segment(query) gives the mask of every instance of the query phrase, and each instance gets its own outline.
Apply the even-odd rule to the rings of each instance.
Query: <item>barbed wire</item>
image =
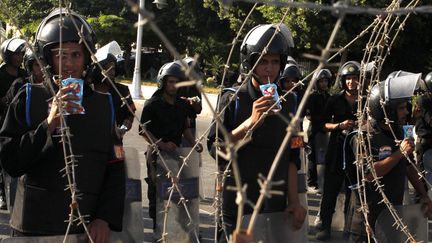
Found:
[[[239,194],[238,193],[238,195],[239,195]],[[252,222],[253,222],[253,221],[252,220]]]
[[[390,10],[386,10],[348,6],[344,5],[340,6],[332,5],[334,6],[311,3],[264,1],[265,3],[281,7],[300,8],[315,9],[331,11],[336,11],[341,15],[335,25],[332,35],[327,43],[326,47],[322,52],[319,66],[288,92],[281,97],[282,100],[299,85],[304,85],[304,81],[317,70],[323,67],[330,60],[344,51],[353,43],[365,35],[372,27],[378,28],[385,28],[389,21],[381,21],[381,17],[377,17],[371,25],[370,25],[343,48],[330,58],[328,58],[330,48],[345,14],[366,14],[377,15],[388,14],[386,17],[398,15],[408,15],[400,26],[399,24],[398,33],[402,30],[403,25],[410,14],[411,13],[432,13],[432,6],[415,7],[419,1],[405,9],[394,8]],[[64,151],[70,151],[69,155],[65,152],[65,173],[70,181],[67,187],[71,192],[71,205],[77,205],[76,209],[78,214],[77,218],[71,216],[74,212],[71,212],[70,217],[68,221],[70,225],[77,220],[85,226],[85,216],[80,216],[78,205],[78,199],[79,195],[76,187],[74,173],[75,164],[77,155],[73,154],[70,138],[71,134],[69,129],[63,116],[63,112],[60,112],[62,116],[61,122],[64,127],[61,131],[61,140],[64,147]],[[178,180],[182,169],[186,167],[193,150],[197,147],[200,142],[204,140],[206,134],[210,127],[198,139],[187,156],[183,158],[179,172],[177,174],[173,174],[164,159],[157,146],[157,141],[150,140],[149,144],[154,150],[167,172],[166,178],[171,179],[172,185],[169,192],[168,202],[165,208],[164,217],[164,228],[161,240],[165,242],[167,233],[166,231],[166,224],[170,202],[174,191],[177,191],[180,195],[180,202],[183,206],[187,214],[191,224],[193,224],[193,221],[188,210],[186,202],[178,185]],[[236,152],[240,146],[234,146],[230,141],[228,132],[224,128],[220,120],[221,113],[229,106],[227,105],[221,109],[210,107],[215,119],[213,122],[219,126],[225,138],[225,147],[226,149],[224,153],[218,152],[217,155],[229,160],[234,165],[236,165]],[[276,168],[279,155],[286,145],[290,137],[298,132],[295,128],[298,124],[299,116],[307,101],[308,96],[316,80],[312,79],[307,88],[305,97],[300,103],[298,111],[292,119],[287,127],[287,134],[272,165]],[[154,16],[149,12],[138,8],[136,4],[129,3],[134,11],[144,15],[144,21],[138,25],[149,24],[152,29],[161,39],[161,40],[173,56],[177,59],[181,56],[178,53],[163,34],[157,27],[153,20]],[[121,98],[122,102],[122,106],[127,105],[129,112],[134,114],[135,120],[140,120],[126,101],[127,97],[123,97],[110,78],[105,73],[109,70],[104,70],[97,61],[88,44],[85,39],[81,36],[81,40],[89,51],[94,64],[100,68],[103,76],[109,83],[113,89]],[[248,230],[250,233],[254,226],[256,216],[262,203],[263,198],[269,191],[268,186],[272,179],[271,169],[266,180],[261,181],[262,185],[262,190],[249,225]],[[370,148],[365,143],[361,143],[357,149],[361,156],[356,159],[357,166],[363,168],[362,164],[365,159],[373,169],[373,162]],[[396,26],[396,19],[391,26],[384,31],[375,29],[371,35],[370,43],[374,34],[377,33],[373,46],[367,46],[366,49],[372,49],[375,47],[381,47],[377,43],[381,44],[380,40],[388,39],[388,34],[393,27]],[[210,104],[208,97],[203,92],[200,84],[201,78],[194,77],[194,70],[182,61],[182,65],[186,72],[193,82],[191,84],[196,86],[202,93],[205,100]],[[380,48],[380,56],[376,55],[375,58],[378,62],[379,67],[377,71],[378,75],[384,62],[398,34],[396,34],[388,46],[387,51],[384,53],[384,48]],[[236,42],[237,43],[241,32],[239,31],[236,37],[233,41],[233,46],[226,64],[224,67],[224,77],[229,67],[230,58]],[[240,183],[236,183],[236,191],[244,193],[238,193],[239,197],[246,197],[241,200],[243,205],[247,199],[243,188]],[[365,177],[365,171],[358,170],[359,184],[360,189],[364,189]],[[366,192],[363,190],[362,204],[366,207],[362,208],[367,216],[368,213],[366,198]],[[219,197],[215,197],[215,201],[217,209],[215,214],[219,215],[221,205],[220,202],[220,193]],[[396,222],[402,230],[407,229],[395,213],[394,215]],[[48,72],[46,70],[45,66],[40,63],[40,65],[43,69],[45,79],[50,81]],[[228,173],[228,166],[223,174],[217,173],[217,177],[222,176],[222,184]],[[139,124],[143,131],[149,139],[151,137],[145,127],[146,124]],[[374,182],[380,190],[379,179],[373,171]],[[392,213],[395,211],[391,204],[387,204],[389,201],[384,199],[384,203],[388,206]],[[245,80],[242,85],[246,83],[248,79],[252,77],[252,67]],[[235,172],[238,168],[233,171],[236,180],[240,179],[239,174]],[[361,113],[358,119],[365,117],[365,109]],[[369,51],[369,56],[363,60],[370,60],[372,51]],[[194,231],[195,238],[198,242],[199,239],[196,231]],[[252,134],[253,129],[247,131],[248,137]],[[53,94],[60,104],[63,101]],[[378,39],[378,33],[382,32],[381,39]],[[246,144],[249,140],[245,139],[241,145]],[[215,216],[215,223],[217,226],[218,216]],[[254,1],[255,4],[250,13],[255,9],[257,2]],[[385,193],[381,190],[380,192],[385,199]],[[259,58],[266,54],[264,50]],[[76,26],[78,33],[82,33],[77,26]],[[70,8],[67,6],[66,8],[69,14]],[[62,50],[61,45],[59,49],[60,55]],[[412,237],[407,230],[408,237]],[[361,88],[364,81],[359,84]],[[419,176],[423,178],[421,173],[419,171]],[[27,44],[28,47],[33,48],[28,43]],[[269,113],[265,113],[264,119]],[[365,137],[369,140],[369,134]],[[217,233],[215,228],[215,239]],[[358,139],[365,139],[364,136]],[[66,231],[65,239],[68,236]],[[384,54],[383,58],[378,58]],[[217,190],[217,194],[222,190]],[[359,98],[359,104],[362,104],[360,100]],[[62,109],[62,105],[60,105],[60,110]],[[240,227],[239,223],[236,227]],[[363,97],[362,92],[360,97]],[[219,128],[215,131],[220,131]],[[281,19],[282,23],[284,18]],[[217,183],[217,187],[220,185]],[[243,24],[247,21],[245,20]]]
[[[365,6],[363,7],[350,5],[346,3],[341,3],[344,1],[338,1],[331,5],[324,4],[313,2],[303,2],[287,1],[265,0],[229,0],[230,4],[235,1],[236,2],[258,3],[280,7],[299,8],[303,9],[316,10],[329,11],[335,14],[341,14],[339,13],[348,14],[380,15],[407,15],[412,13],[421,14],[428,14],[432,13],[432,5],[426,5],[418,7],[387,9],[374,8]]]
[[[369,171],[373,178],[372,181],[376,189],[383,198],[381,202],[385,204],[391,215],[395,221],[394,226],[403,232],[411,242],[415,242],[414,236],[409,231],[407,227],[404,223],[387,197],[383,189],[384,185],[379,184],[381,177],[378,177],[374,166],[374,160],[372,156],[372,144],[370,140],[372,132],[370,126],[366,125],[367,135],[364,136],[359,125],[357,137],[358,144],[356,149],[357,153],[361,155],[357,157],[357,185],[361,207],[365,219],[365,226],[368,237],[368,239],[372,238],[376,241],[374,234],[367,219],[369,213],[365,188],[366,176],[365,168],[363,161],[366,159]],[[377,51],[374,58],[377,63],[377,77],[378,77],[385,59],[404,24],[410,15],[408,14],[399,26],[390,43],[386,45],[388,39],[390,39],[390,33],[398,21],[398,15],[388,29],[391,16],[386,16],[386,21],[383,21],[379,31],[376,32],[376,39],[372,41],[373,33],[370,40],[366,45],[367,47],[363,58],[362,63],[368,63],[375,49]],[[360,97],[358,100],[358,109],[357,113],[358,119],[358,124],[363,124],[364,118],[369,116],[367,108],[369,99],[366,100],[365,105],[362,112],[363,93],[363,85],[366,79],[365,70],[363,70],[360,81]],[[380,100],[385,117],[385,123],[390,129],[397,144],[398,142],[396,136],[391,125],[392,121],[389,120],[384,107],[384,102]],[[371,77],[372,82],[368,86],[369,95],[372,86],[378,83],[374,78],[374,68]],[[388,8],[398,8],[398,2],[394,1]],[[419,1],[412,1],[406,6],[417,5]],[[384,46],[387,46],[387,51],[384,53]],[[369,141],[367,147],[364,141]],[[367,60],[365,60],[368,52]]]

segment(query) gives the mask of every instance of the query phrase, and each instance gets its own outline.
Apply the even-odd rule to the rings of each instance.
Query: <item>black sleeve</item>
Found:
[[[0,131],[0,152],[2,167],[12,176],[20,176],[24,174],[32,167],[39,162],[40,157],[42,156],[44,152],[53,146],[51,135],[48,129],[48,122],[45,120],[33,128],[28,128],[25,119],[25,108],[26,94],[25,89],[21,89],[11,103],[7,111],[3,125]]]
[[[124,161],[112,161],[108,163],[105,173],[104,182],[100,196],[97,210],[95,218],[98,218],[108,222],[110,229],[114,231],[122,231],[122,222],[124,209],[125,191],[125,168]]]
[[[234,112],[234,102],[235,104],[234,97],[234,93],[230,91],[223,94],[218,102],[218,106],[221,111],[227,104],[229,104],[227,108],[221,113],[220,120],[223,125],[228,131],[232,131],[234,128],[233,114]],[[207,136],[207,147],[210,154],[214,159],[216,156],[216,148],[215,144],[216,140],[216,126],[215,119],[213,119],[211,127],[209,132]],[[219,142],[223,142],[223,137],[221,132],[219,128]]]
[[[419,101],[422,113],[425,121],[428,125],[432,125],[432,99],[424,96],[423,96],[421,97],[420,97]]]
[[[141,118],[140,120],[141,124],[145,124],[147,122],[152,120],[153,115],[153,111],[152,106],[150,102],[150,100],[146,101],[143,107],[142,113],[141,114]],[[142,134],[142,128],[143,127],[139,126],[139,134]]]
[[[195,97],[195,96],[199,97],[200,100],[202,100],[202,95],[201,94],[197,88],[196,86],[192,86],[191,88],[191,92],[192,96],[190,97]],[[199,111],[195,111],[194,109],[195,116],[197,114],[200,114],[202,110],[202,101],[201,102],[200,108],[201,108]]]
[[[5,96],[4,99],[5,104],[8,105],[11,103],[13,99],[20,89],[25,83],[25,81],[21,78],[19,78],[15,80],[10,87]]]
[[[333,110],[336,98],[336,96],[331,96],[328,100],[325,106],[323,114],[323,124],[322,124],[324,127],[325,123],[327,123],[332,122],[333,118]]]
[[[345,138],[343,147],[344,159],[344,163],[343,168],[350,184],[351,185],[355,185],[357,182],[357,167],[355,163],[357,155],[357,146],[358,144],[357,137],[358,139],[357,132],[353,132],[346,136]],[[366,160],[363,162],[367,163]]]
[[[120,87],[119,85],[119,90],[122,96],[126,99],[126,103],[130,106],[135,113],[135,105],[132,98],[130,94],[129,88],[127,86],[121,85]],[[132,115],[127,107],[128,106],[123,106],[122,108],[126,110],[127,110],[128,114],[130,114],[130,116],[133,116],[133,113]]]

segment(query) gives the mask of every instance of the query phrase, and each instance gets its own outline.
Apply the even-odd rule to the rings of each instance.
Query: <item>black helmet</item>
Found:
[[[10,55],[13,53],[21,53],[25,52],[25,40],[17,38],[10,38],[12,39],[8,39],[3,42],[0,47],[0,51],[1,57],[5,63],[9,63],[10,61]]]
[[[351,75],[355,75],[360,76],[360,63],[359,63],[355,61],[349,61],[345,63],[344,63],[339,70],[338,74],[339,76],[339,88],[344,90],[347,88],[345,82],[346,76]]]
[[[51,61],[51,50],[53,45],[59,44],[60,40],[60,30],[62,34],[62,42],[80,42],[81,38],[74,24],[74,21],[81,32],[84,39],[88,44],[92,52],[95,53],[96,35],[92,28],[84,18],[74,12],[68,14],[65,9],[57,8],[48,15],[40,24],[36,33],[36,45],[38,54],[44,58],[49,64]],[[86,48],[84,48],[87,55],[87,64],[90,64],[90,54]],[[60,28],[60,14],[63,18],[63,28]]]
[[[297,65],[295,64],[287,64],[284,69],[282,74],[280,78],[280,80],[287,78],[294,78],[300,80],[301,78],[301,73]]]
[[[366,79],[370,79],[372,75],[372,74],[376,69],[376,62],[374,61],[370,61],[372,62],[369,62],[363,65],[363,71],[364,69]]]
[[[186,78],[183,69],[182,71],[182,66],[177,62],[171,62],[164,64],[160,69],[157,76],[158,90],[162,90],[164,86],[164,82],[167,76],[173,76],[178,78],[181,80],[186,80]]]
[[[198,62],[195,62],[195,59],[191,57],[185,57],[184,59],[183,57],[183,62],[185,62],[189,67],[193,67],[191,66],[194,65],[194,70],[198,76],[202,79],[204,77],[204,73],[202,71],[200,66]],[[180,65],[182,64],[180,63],[179,63]]]
[[[383,109],[384,108],[389,119],[393,121],[397,119],[396,109],[398,105],[402,102],[408,101],[414,94],[419,85],[419,81],[421,77],[421,74],[416,74],[412,73],[404,72],[405,75],[392,77],[388,77],[385,81],[380,82],[373,87],[368,98],[368,102],[369,114],[375,121],[379,122],[384,120],[385,116]]]
[[[294,47],[294,44],[291,33],[287,26],[284,24],[266,24],[264,25],[259,25],[251,29],[247,34],[241,45],[240,50],[240,58],[242,70],[240,70],[244,73],[248,73],[254,65],[257,59],[268,43],[275,32],[278,27],[280,30],[274,37],[268,48],[267,54],[280,54],[281,70],[285,65],[287,58],[290,53],[290,48]]]
[[[107,53],[105,57],[102,59],[98,59],[98,63],[103,67],[112,62],[112,63],[117,64],[117,58],[111,53]]]
[[[314,87],[317,91],[318,89],[318,84],[319,80],[323,79],[327,79],[328,81],[328,85],[330,88],[331,82],[332,74],[330,70],[328,69],[322,69],[314,73],[313,80],[315,77],[316,81]]]
[[[24,55],[24,65],[26,72],[30,75],[32,72],[32,66],[34,62],[36,59],[36,54],[29,48],[27,48]]]
[[[99,57],[96,53],[96,55],[98,62],[102,67],[102,68],[106,70],[106,68],[105,66],[110,63],[114,63],[115,67],[115,74],[117,77],[117,68],[116,70],[117,63],[117,59],[114,55],[110,53],[106,53],[103,57],[103,60],[99,54]],[[97,84],[103,82],[105,78],[102,73],[102,71],[97,64],[92,64],[91,71],[91,72],[93,75],[92,83]],[[114,81],[116,80],[112,80],[110,81]]]
[[[425,86],[426,90],[427,91],[432,92],[432,72],[429,72],[425,77],[424,79],[424,83],[426,87]]]
[[[298,65],[297,61],[291,56],[288,56],[287,59],[287,64],[291,64]]]

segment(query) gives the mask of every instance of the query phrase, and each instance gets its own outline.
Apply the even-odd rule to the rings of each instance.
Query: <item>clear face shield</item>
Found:
[[[13,53],[19,51],[20,48],[25,44],[25,40],[19,39],[15,39],[11,40],[7,47],[7,50]],[[23,52],[24,54],[24,51]]]
[[[111,54],[115,56],[116,58],[121,56],[122,55],[122,51],[120,46],[119,45],[116,41],[113,41],[109,43],[98,49],[95,55],[97,59],[98,62],[100,62],[108,58],[108,55]]]
[[[384,102],[387,103],[394,100],[405,99],[412,97],[417,92],[421,90],[420,86],[421,72],[416,74],[407,72],[400,71],[399,75],[395,75],[397,76],[392,78],[393,77],[387,78],[384,82]]]

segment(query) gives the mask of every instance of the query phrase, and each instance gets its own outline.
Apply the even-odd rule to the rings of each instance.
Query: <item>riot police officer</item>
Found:
[[[373,87],[368,98],[368,104],[370,120],[370,134],[364,134],[370,139],[365,143],[366,149],[365,154],[373,159],[373,167],[376,173],[379,178],[378,182],[389,202],[393,205],[401,205],[403,201],[406,176],[419,194],[425,210],[425,215],[430,216],[432,209],[432,203],[426,192],[423,182],[419,178],[415,169],[409,164],[405,156],[412,156],[414,149],[413,139],[409,137],[404,137],[404,132],[402,126],[406,124],[409,112],[407,108],[407,104],[413,94],[412,92],[417,85],[420,74],[404,73],[404,80],[398,79],[400,73],[393,77],[389,77],[384,81],[380,82]],[[367,219],[370,227],[374,231],[376,221],[380,213],[386,208],[386,204],[382,202],[383,198],[377,188],[378,184],[374,180],[370,168],[364,166],[363,168],[357,167],[358,170],[363,170],[364,174],[363,178],[357,178],[358,182],[365,181],[366,202],[368,210]],[[350,231],[350,242],[368,242],[368,236],[363,212],[364,206],[360,204],[359,193],[356,189],[352,194],[351,199],[351,206],[352,220],[349,225]],[[356,145],[360,143],[355,139],[353,143],[353,151],[357,151]],[[396,139],[402,142],[397,145]],[[390,123],[386,122],[386,118],[390,119]],[[370,155],[368,151],[372,151]],[[395,222],[388,222],[391,224]]]
[[[302,78],[300,70],[296,63],[292,61],[289,62],[291,63],[286,64],[286,65],[281,75],[279,80],[279,84],[282,90],[285,92],[291,91],[294,95],[298,104],[300,100],[301,100],[303,96],[303,92],[302,87],[297,86],[294,90],[291,90],[301,79]]]
[[[29,82],[35,84],[42,83],[44,79],[42,71],[37,61],[37,54],[33,52],[30,48],[27,48],[24,55],[24,64],[25,70],[27,74],[25,77],[20,77],[15,80],[11,85],[4,98],[6,105],[10,103],[18,91],[23,85]],[[39,57],[40,62],[44,61]]]
[[[330,131],[330,136],[328,146],[332,150],[327,150],[325,158],[325,169],[323,195],[320,207],[320,219],[322,223],[320,231],[316,235],[317,240],[328,240],[331,236],[331,228],[332,218],[336,205],[336,201],[343,183],[345,182],[346,188],[346,198],[349,198],[350,191],[347,187],[349,183],[345,176],[343,169],[343,144],[346,134],[354,127],[356,118],[358,90],[357,88],[360,72],[360,63],[353,61],[349,61],[342,65],[339,71],[339,87],[342,91],[330,97],[324,109],[324,131]],[[344,212],[347,212],[349,200],[345,200]]]
[[[145,180],[148,185],[148,190],[147,194],[149,201],[149,215],[153,220],[153,229],[157,228],[156,227],[157,214],[156,209],[156,185],[157,181],[156,174],[156,164],[157,156],[152,143],[155,142],[159,150],[167,152],[173,152],[181,145],[182,135],[191,144],[195,144],[194,138],[191,132],[188,118],[189,116],[189,105],[177,95],[176,83],[186,80],[186,78],[181,66],[178,62],[170,62],[163,65],[160,69],[157,76],[158,88],[150,99],[146,101],[142,111],[141,123],[146,125],[146,134],[140,126],[139,132],[149,143],[146,153],[147,167],[147,172],[148,176]],[[196,150],[202,152],[202,146],[199,145]]]
[[[417,137],[416,147],[417,157],[422,163],[427,173],[426,176],[429,182],[432,182],[432,118],[432,98],[431,94],[432,90],[432,71],[425,76],[424,80],[425,92],[416,102],[419,108],[421,114],[417,120],[415,126]]]
[[[0,97],[4,97],[9,88],[14,80],[20,77],[24,78],[26,75],[26,73],[21,67],[23,60],[24,53],[26,49],[25,46],[25,42],[23,39],[15,38],[5,40],[0,47],[0,54],[3,60],[3,64],[0,67],[0,75],[1,79],[0,86]]]
[[[327,134],[323,129],[324,115],[324,109],[330,95],[329,92],[329,88],[331,84],[332,75],[329,69],[321,69],[315,73],[314,77],[316,81],[314,88],[309,98],[306,109],[306,116],[310,119],[311,123],[310,132],[308,130],[308,142],[311,148],[311,152],[308,157],[308,186],[312,189],[318,189],[317,167],[317,163],[323,164],[327,144],[323,145],[322,141],[328,141]],[[315,140],[316,136],[320,139]]]
[[[197,115],[201,113],[202,109],[201,94],[196,85],[181,87],[178,89],[177,94],[180,98],[185,100],[188,105],[190,125],[191,131],[194,137],[196,136],[196,121]],[[204,79],[204,75],[201,70],[198,63],[195,63],[194,59],[190,57],[186,57],[182,60],[191,68],[193,68],[197,76],[196,78]],[[194,146],[193,145],[188,146]],[[185,142],[187,141],[182,141]]]
[[[218,106],[222,108],[228,106],[221,118],[223,124],[230,134],[231,142],[237,143],[245,138],[248,130],[254,128],[251,140],[237,151],[237,160],[241,176],[242,184],[247,184],[246,196],[248,200],[255,202],[259,196],[260,187],[257,181],[259,173],[266,176],[285,134],[286,123],[277,116],[271,115],[260,121],[263,115],[275,102],[272,95],[263,95],[260,90],[260,85],[276,83],[278,81],[279,73],[285,65],[291,49],[294,45],[289,29],[284,24],[278,25],[266,24],[256,26],[248,32],[240,48],[241,71],[245,74],[252,70],[254,76],[246,81],[239,89],[237,94],[226,92],[221,96]],[[297,191],[297,170],[300,166],[299,155],[299,147],[294,145],[285,150],[275,176],[273,180],[277,181],[284,180],[283,185],[273,186],[273,190],[283,191],[283,196],[275,195],[265,200],[263,212],[290,212],[293,216],[293,225],[295,229],[301,228],[305,219],[306,211],[300,203]],[[219,238],[219,242],[224,242],[233,232],[236,227],[237,211],[236,192],[227,189],[235,185],[233,176],[225,178],[222,211],[223,223],[222,227],[223,231]],[[281,102],[281,109],[278,113],[289,120],[291,114],[296,112],[295,101],[291,98]],[[212,154],[218,149],[224,150],[219,140],[216,145],[216,129],[214,125],[208,135],[208,147]],[[266,54],[256,63],[260,54],[278,28],[282,31],[276,33],[269,45]],[[218,165],[223,172],[228,161],[220,160]],[[246,203],[244,210],[244,214],[251,214],[253,209]],[[238,236],[240,232],[235,232],[234,237]],[[277,86],[277,92],[283,92]],[[233,102],[229,102],[235,94]],[[255,70],[251,68],[256,64]]]
[[[10,223],[13,236],[62,235],[67,232],[71,234],[81,234],[85,232],[84,227],[73,223],[69,226],[66,220],[73,216],[77,217],[76,212],[71,210],[79,208],[81,215],[86,215],[87,229],[94,242],[109,242],[110,230],[121,231],[125,190],[125,176],[124,163],[114,157],[113,110],[107,95],[92,91],[88,83],[82,80],[90,64],[90,51],[95,51],[96,36],[93,30],[84,18],[73,12],[67,15],[65,9],[56,9],[47,16],[39,26],[36,36],[36,44],[39,54],[52,68],[53,79],[40,84],[28,84],[17,93],[16,97],[10,105],[2,128],[0,132],[2,164],[4,168],[11,176],[20,177]],[[65,165],[64,153],[71,156],[67,151],[63,151],[60,134],[61,120],[58,101],[52,98],[50,87],[54,87],[62,101],[62,107],[68,113],[66,121],[72,135],[70,145],[76,157],[77,165],[74,169],[74,176],[76,183],[72,188],[77,187],[81,197],[75,202],[71,202],[70,190],[64,190],[69,184],[61,172]],[[83,83],[82,88],[83,93],[81,105],[74,102],[80,99],[77,88],[72,86],[62,87],[60,77],[73,79],[78,83]],[[81,41],[86,41],[91,50],[87,50]],[[63,54],[58,56],[60,46]],[[81,32],[77,31],[75,24]]]
[[[2,120],[7,106],[7,100],[6,95],[14,80],[25,77],[25,71],[21,67],[23,61],[23,57],[25,49],[25,41],[21,39],[17,38],[6,39],[1,45],[0,48],[0,54],[3,62],[0,66],[0,120]],[[0,209],[7,210],[7,205],[4,186],[4,178],[2,172],[0,175]]]
[[[106,77],[102,75],[102,71],[96,63],[93,68],[93,83],[96,90],[105,93],[110,93],[111,95],[116,117],[116,132],[121,141],[126,132],[130,130],[132,126],[136,109],[135,105],[130,94],[129,89],[126,85],[116,82],[115,78],[117,77],[117,59],[115,55],[108,50],[111,48],[120,50],[120,47],[116,41],[112,41],[97,51],[96,56],[98,62],[105,71],[106,75],[113,83],[112,85]],[[122,146],[116,147],[116,152],[119,156],[123,154],[123,150]],[[131,109],[131,112],[129,109],[123,102],[127,103]]]

